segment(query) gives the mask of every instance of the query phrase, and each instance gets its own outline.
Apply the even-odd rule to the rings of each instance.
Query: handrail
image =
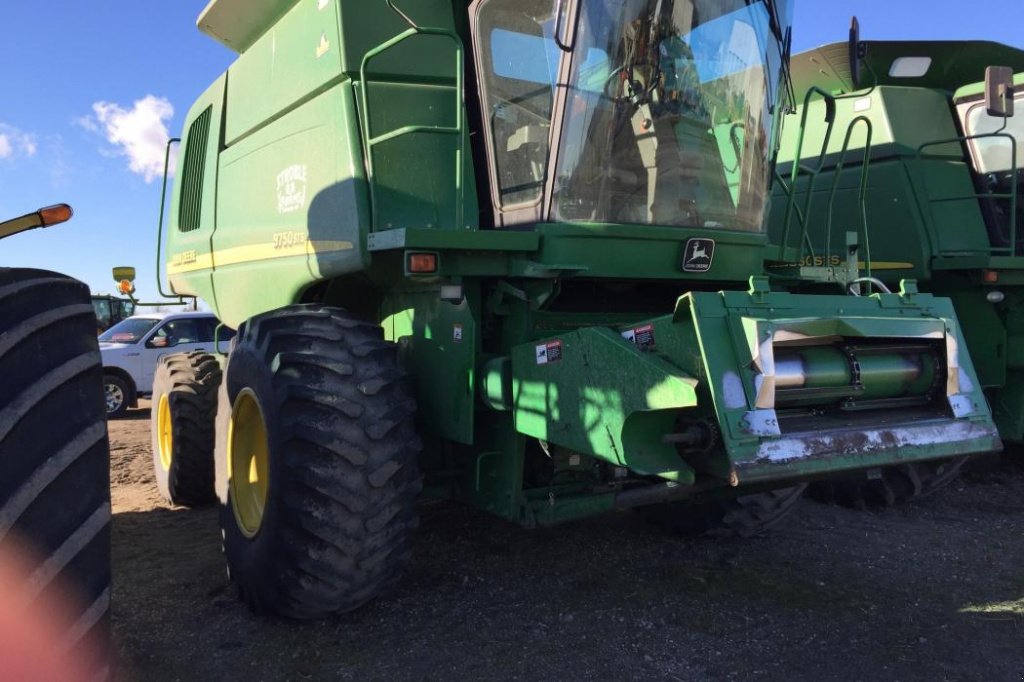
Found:
[[[998,247],[990,245],[989,252],[994,255],[1006,252],[1011,256],[1016,256],[1017,229],[1016,218],[1018,199],[1016,176],[1018,172],[1017,159],[1017,140],[1011,133],[1002,132],[1005,126],[998,131],[994,132],[963,136],[925,143],[919,146],[917,150],[917,157],[920,161],[923,157],[923,150],[928,147],[967,142],[979,139],[1001,137],[1010,139],[1011,155],[1011,171],[1013,179],[1010,193],[976,193],[960,197],[948,197],[934,198],[928,197],[928,202],[960,201],[971,199],[1010,199],[1009,223],[1008,228],[1010,243],[1008,247]]]
[[[463,185],[465,145],[465,127],[463,107],[464,77],[464,49],[461,38],[452,30],[417,26],[405,16],[411,27],[365,53],[360,65],[362,134],[365,150],[365,159],[370,197],[371,231],[377,231],[379,217],[373,153],[374,146],[402,136],[416,133],[457,135],[455,193],[455,229],[463,228],[464,218],[464,189]],[[431,35],[450,38],[456,45],[456,81],[455,86],[456,108],[455,126],[435,126],[413,125],[404,126],[375,137],[372,132],[369,111],[369,85],[367,77],[367,68],[371,60],[386,51],[412,37]],[[397,9],[389,2],[392,9]],[[416,81],[405,81],[412,84]]]
[[[861,115],[853,119],[848,126],[835,171],[827,205],[827,212],[825,250],[826,258],[831,254],[831,239],[835,197],[853,132],[858,123],[863,123],[866,127],[866,137],[861,165],[861,175],[859,191],[859,204],[862,230],[864,237],[865,266],[868,281],[872,279],[871,269],[870,244],[866,214],[866,202],[868,171],[870,163],[871,142],[873,135],[873,126],[870,120],[865,116]]]
[[[170,299],[177,298],[179,304],[186,305],[186,298],[190,298],[195,305],[196,297],[186,297],[175,293],[167,294],[163,290],[160,272],[162,261],[162,230],[164,219],[166,200],[170,153],[172,144],[181,142],[181,138],[171,138],[166,142],[165,153],[165,159],[158,224],[156,267],[155,271],[157,283],[157,289],[160,296]],[[165,305],[167,302],[139,302],[130,296],[134,304],[142,306],[154,306]]]
[[[813,186],[823,166],[835,121],[836,108],[835,97],[817,86],[813,86],[807,91],[804,100],[793,163],[790,182],[791,191],[788,196],[784,220],[783,235],[780,246],[780,258],[784,257],[785,249],[788,245],[790,229],[796,196],[796,185],[801,171],[810,176],[807,198],[802,216],[804,232],[806,231],[813,191]],[[813,94],[819,94],[824,100],[826,107],[825,119],[827,126],[816,168],[810,168],[800,165],[810,101]],[[803,254],[803,240],[801,240],[800,255],[801,261]]]

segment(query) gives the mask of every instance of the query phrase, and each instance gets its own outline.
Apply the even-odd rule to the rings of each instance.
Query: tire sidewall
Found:
[[[221,388],[217,419],[216,467],[217,493],[221,502],[220,513],[225,553],[232,576],[240,585],[273,582],[280,573],[278,569],[278,553],[283,544],[277,536],[283,526],[277,520],[282,511],[278,495],[285,471],[281,460],[279,443],[280,423],[278,413],[281,401],[275,393],[268,360],[244,327],[239,332],[239,338],[230,355]],[[243,388],[251,389],[262,410],[268,437],[268,469],[270,474],[267,498],[261,525],[253,537],[247,537],[240,528],[235,515],[228,472],[228,451],[227,436],[234,402]],[[281,594],[272,584],[269,589],[257,590],[262,595]],[[277,610],[277,604],[260,604],[260,610]]]
[[[151,435],[153,470],[158,489],[162,497],[167,500],[172,500],[170,488],[170,479],[175,463],[172,449],[170,470],[165,470],[161,461],[158,430],[158,416],[160,403],[164,396],[168,396],[173,386],[171,374],[166,361],[169,356],[163,356],[159,362],[154,377],[151,401]],[[172,439],[176,436],[173,432]]]

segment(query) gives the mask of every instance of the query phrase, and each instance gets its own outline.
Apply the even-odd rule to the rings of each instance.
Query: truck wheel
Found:
[[[0,563],[28,564],[31,579],[0,585],[6,617],[26,616],[25,627],[31,628],[31,619],[47,618],[63,611],[55,597],[67,591],[77,603],[62,626],[63,632],[53,643],[57,653],[81,664],[84,656],[90,661],[89,668],[99,672],[108,645],[110,586],[110,523],[109,450],[102,386],[103,375],[89,290],[84,284],[60,274],[37,270],[0,268],[0,483]]]
[[[161,495],[172,504],[194,507],[214,500],[214,425],[217,408],[217,393],[222,374],[216,356],[200,351],[163,356],[156,370],[153,385],[151,423],[153,461],[155,478]]]
[[[803,495],[807,485],[800,484],[795,486],[764,492],[738,496],[731,499],[696,502],[684,501],[652,505],[641,508],[649,521],[673,533],[686,536],[710,535],[715,536],[753,537],[766,531],[778,523],[792,511]]]
[[[255,317],[241,325],[226,367],[217,422],[217,491],[222,503],[220,518],[229,573],[245,601],[257,612],[270,611],[294,618],[308,619],[355,609],[396,583],[410,559],[413,531],[417,524],[415,501],[423,483],[417,461],[422,446],[414,427],[415,402],[406,376],[398,363],[395,345],[383,340],[382,330],[339,309],[315,305],[293,306]]]
[[[958,478],[963,465],[971,458],[966,456],[953,459],[910,463],[882,468],[879,476],[870,478],[864,473],[815,482],[810,487],[809,495],[819,501],[838,504],[847,507],[877,509],[896,506],[912,500],[924,498],[945,488]]]
[[[107,418],[118,418],[124,415],[128,407],[128,402],[129,390],[127,385],[124,380],[114,375],[107,374],[103,376],[103,385],[105,400],[105,408]]]

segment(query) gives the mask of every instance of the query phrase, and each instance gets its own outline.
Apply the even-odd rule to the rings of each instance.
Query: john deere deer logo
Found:
[[[714,240],[705,238],[691,238],[686,243],[684,250],[682,266],[682,270],[686,272],[706,272],[710,270],[714,254],[715,243]]]

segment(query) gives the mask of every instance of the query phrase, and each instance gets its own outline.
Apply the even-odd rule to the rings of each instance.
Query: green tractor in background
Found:
[[[843,234],[855,231],[862,248],[860,268],[878,291],[896,287],[906,277],[916,280],[920,289],[952,300],[982,388],[986,393],[1002,440],[1016,445],[1024,441],[1024,158],[1024,117],[1013,113],[1024,101],[1024,51],[991,42],[860,41],[855,21],[850,42],[827,45],[793,57],[793,79],[796,91],[808,93],[798,111],[788,118],[781,150],[769,234],[777,244],[795,243],[798,224],[808,229],[797,258],[781,259],[769,269],[782,283],[809,269],[833,268],[847,259]],[[887,505],[934,492],[955,478],[964,458],[952,462],[908,463],[816,485],[812,491],[846,504]],[[797,282],[793,288],[805,291],[821,290]]]
[[[103,394],[102,369],[89,290],[84,283],[57,273],[27,268],[0,267],[0,567],[7,578],[0,589],[6,628],[22,622],[29,633],[40,627],[40,614],[63,630],[51,633],[53,647],[42,660],[36,650],[26,669],[24,660],[3,660],[4,674],[16,677],[33,674],[54,679],[66,678],[67,665],[82,679],[107,679],[109,670],[110,524],[109,446]],[[72,209],[63,203],[0,223],[0,239],[32,229],[60,224],[71,218]]]
[[[91,300],[97,320],[97,330],[101,333],[123,320],[133,315],[135,310],[135,302],[127,298],[121,298],[110,295],[92,295]]]
[[[260,3],[213,0],[199,18],[199,29],[240,53],[235,63],[201,95],[188,113],[171,202],[165,267],[174,293],[203,297],[225,323],[237,329],[216,400],[209,390],[199,411],[216,424],[207,439],[197,439],[176,395],[198,394],[181,368],[206,366],[209,356],[160,366],[166,392],[154,398],[154,444],[170,468],[213,451],[225,552],[232,577],[251,606],[303,619],[353,609],[395,583],[409,558],[419,495],[454,498],[526,526],[553,524],[616,509],[639,508],[674,527],[726,527],[752,534],[779,519],[811,478],[998,449],[1000,444],[950,300],[919,293],[909,281],[897,293],[806,295],[770,289],[764,260],[780,252],[765,233],[773,163],[787,97],[791,4],[784,0],[405,0],[283,0]]]

